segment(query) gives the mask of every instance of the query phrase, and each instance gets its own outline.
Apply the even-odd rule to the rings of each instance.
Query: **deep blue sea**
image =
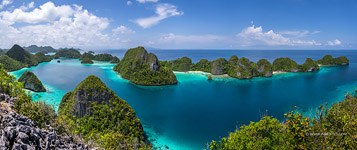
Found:
[[[350,66],[332,67],[324,67],[316,73],[288,73],[275,75],[271,78],[256,78],[248,80],[228,79],[217,78],[210,82],[204,74],[184,73],[176,73],[179,84],[171,86],[153,87],[146,87],[134,85],[123,79],[112,70],[113,64],[98,62],[92,65],[84,65],[75,59],[62,59],[60,64],[55,61],[42,63],[36,67],[28,68],[10,73],[18,77],[26,70],[32,70],[46,86],[48,93],[31,93],[34,100],[44,101],[52,105],[57,109],[61,99],[65,93],[74,89],[80,81],[93,74],[99,77],[113,90],[133,107],[144,126],[145,131],[155,147],[160,148],[168,147],[175,150],[188,149],[204,149],[211,140],[226,136],[242,124],[247,124],[251,121],[257,121],[264,115],[271,115],[283,121],[283,114],[296,108],[308,116],[313,116],[317,107],[321,104],[332,104],[343,99],[346,93],[357,90],[357,51],[347,50],[322,51],[312,50],[297,50],[281,51],[273,50],[269,51],[265,50],[260,51],[256,50],[237,51],[231,50],[158,50],[152,51],[162,60],[171,60],[184,56],[188,56],[195,62],[202,58],[211,60],[222,57],[228,59],[232,54],[241,57],[246,57],[254,61],[265,58],[271,61],[278,57],[289,57],[302,64],[306,58],[320,59],[324,54],[330,54],[334,56],[347,56],[350,60]],[[126,51],[106,51],[122,58]]]

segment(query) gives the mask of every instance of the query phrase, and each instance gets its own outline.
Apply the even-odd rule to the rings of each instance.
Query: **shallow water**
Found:
[[[174,51],[154,51],[162,59],[173,59],[182,55],[190,56],[195,62],[205,56],[211,60],[220,57],[228,57],[234,53],[240,57],[244,56],[253,60],[264,58],[271,60],[277,57],[290,57],[301,63],[308,57],[316,59],[328,54],[335,56],[347,55],[351,62],[350,66],[336,67],[323,67],[318,73],[288,73],[275,75],[271,78],[255,78],[250,80],[224,79],[215,79],[209,82],[204,74],[182,73],[175,73],[180,83],[174,86],[150,87],[136,86],[123,79],[112,70],[114,64],[104,63],[96,63],[92,65],[82,65],[77,59],[62,59],[60,64],[55,61],[40,64],[39,66],[20,70],[10,73],[18,77],[26,70],[32,70],[45,85],[49,92],[42,93],[32,93],[33,100],[42,100],[52,105],[57,109],[61,99],[65,93],[74,89],[78,83],[89,75],[93,74],[101,78],[108,86],[133,107],[144,126],[145,131],[154,145],[162,148],[166,145],[171,149],[204,149],[207,142],[227,135],[229,131],[234,131],[238,126],[257,120],[264,115],[270,115],[282,120],[283,114],[293,109],[295,106],[306,115],[311,115],[320,104],[333,103],[343,99],[344,95],[357,89],[357,51],[286,51],[282,52],[278,51],[228,51],[223,53],[219,51],[188,52]],[[118,57],[123,56],[115,52]]]

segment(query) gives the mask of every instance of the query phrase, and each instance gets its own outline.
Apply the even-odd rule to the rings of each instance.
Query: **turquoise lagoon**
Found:
[[[346,55],[352,63],[348,66],[334,67],[324,67],[317,73],[293,73],[277,74],[270,78],[256,78],[249,80],[240,80],[229,78],[216,78],[212,81],[208,81],[206,75],[199,73],[188,73],[176,72],[179,83],[173,86],[147,87],[134,85],[122,78],[112,70],[113,64],[98,62],[92,65],[84,65],[75,59],[62,59],[60,64],[56,60],[46,63],[42,63],[36,67],[28,68],[10,73],[18,78],[26,70],[31,70],[43,81],[48,91],[43,93],[29,92],[35,101],[43,101],[52,105],[57,109],[62,97],[65,93],[74,89],[78,83],[89,75],[93,74],[101,78],[108,86],[133,107],[144,126],[144,130],[155,147],[159,149],[204,149],[211,140],[226,136],[242,124],[247,124],[251,121],[257,121],[264,115],[271,115],[283,121],[283,114],[296,108],[308,116],[313,116],[316,109],[320,104],[331,104],[343,99],[346,93],[357,90],[357,53],[353,51],[324,51],[320,52],[306,51],[279,52],[275,51],[262,52],[258,51],[228,51],[224,53],[220,51],[205,51],[201,53],[186,51],[156,51],[160,59],[171,59],[187,55],[196,61],[205,56],[212,60],[218,57],[228,58],[233,54],[242,55],[255,61],[261,58],[268,58],[271,62],[274,58],[285,56],[290,57],[301,63],[308,57],[318,58],[330,53],[334,56]],[[112,52],[120,57],[123,52]]]

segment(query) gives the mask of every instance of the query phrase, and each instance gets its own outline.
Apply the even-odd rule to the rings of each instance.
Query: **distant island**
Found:
[[[25,50],[31,53],[36,53],[41,52],[45,54],[50,53],[55,53],[56,51],[57,50],[50,46],[40,46],[40,47],[36,45],[30,45],[32,46],[24,47],[23,47]]]
[[[40,63],[44,62],[48,62],[52,60],[51,56],[45,55],[45,54],[41,52],[37,53],[34,55],[24,49],[20,46],[19,45],[15,45],[10,49],[5,53],[6,54],[0,56],[0,63],[4,65],[4,68],[8,71],[13,71],[21,69],[25,67],[37,66]]]
[[[8,50],[0,50],[0,62],[7,71],[14,71],[22,69],[27,67],[36,66],[40,63],[45,62],[49,62],[54,59],[64,58],[75,59],[80,59],[81,63],[88,64],[92,64],[93,60],[98,61],[103,61],[113,63],[115,64],[120,62],[119,58],[110,54],[98,54],[94,55],[94,51],[90,54],[86,52],[83,54],[80,53],[79,49],[71,48],[62,48],[58,50],[51,50],[54,48],[47,46],[43,47],[39,47],[34,45],[27,47],[22,47],[16,44]],[[55,53],[56,54],[51,55],[47,55],[47,53]],[[31,54],[35,52],[35,54]]]
[[[240,58],[234,55],[235,56],[231,56],[229,60],[222,58],[217,59],[212,61],[208,61],[207,59],[202,59],[196,63],[192,63],[191,59],[187,57],[183,57],[175,60],[169,61],[165,61],[159,62],[164,66],[170,68],[175,71],[185,72],[192,71],[199,71],[209,73],[213,75],[227,75],[230,77],[241,79],[249,79],[255,77],[272,77],[273,73],[288,72],[312,72],[320,70],[320,66],[328,66],[349,65],[349,60],[344,56],[334,58],[330,55],[326,55],[321,59],[315,61],[308,57],[303,64],[299,65],[293,60],[289,58],[277,58],[271,64],[268,60],[264,59],[259,60],[257,63],[251,61],[247,58],[244,57]]]

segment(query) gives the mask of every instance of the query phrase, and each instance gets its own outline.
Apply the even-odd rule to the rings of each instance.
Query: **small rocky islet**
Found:
[[[18,80],[18,81],[23,83],[24,84],[24,88],[35,92],[46,92],[46,88],[44,87],[42,83],[34,73],[29,71],[25,71]]]

